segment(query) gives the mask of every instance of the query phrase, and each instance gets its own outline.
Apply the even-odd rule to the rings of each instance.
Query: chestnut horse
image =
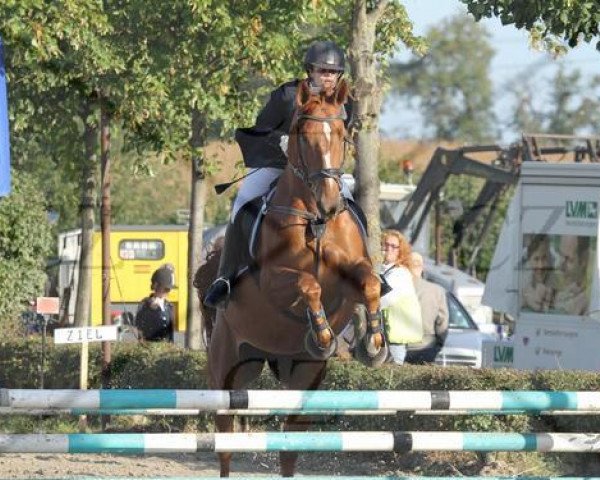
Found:
[[[343,107],[348,95],[348,85],[343,79],[331,94],[312,93],[307,80],[300,84],[296,96],[297,106],[290,132],[288,154],[289,162],[277,183],[275,192],[263,209],[267,211],[260,228],[254,273],[246,273],[238,278],[228,305],[223,309],[218,309],[208,348],[209,383],[212,389],[243,389],[260,374],[266,361],[286,388],[298,390],[317,389],[324,377],[326,361],[335,349],[335,338],[353,317],[357,304],[366,306],[366,332],[360,345],[376,365],[382,363],[388,352],[381,326],[379,306],[380,280],[373,270],[361,229],[340,192],[345,134]],[[281,452],[280,457],[281,476],[293,476],[297,452]],[[285,430],[305,430],[308,424],[298,416],[288,416],[284,425]],[[233,432],[233,416],[217,416],[217,429],[223,432]],[[219,453],[221,476],[229,476],[231,453]]]

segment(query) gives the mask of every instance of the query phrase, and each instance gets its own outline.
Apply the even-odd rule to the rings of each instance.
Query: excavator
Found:
[[[536,134],[523,134],[521,141],[506,147],[496,145],[466,146],[454,149],[438,147],[409,200],[397,224],[392,227],[406,234],[412,243],[416,240],[432,208],[435,210],[436,263],[442,262],[441,241],[441,195],[445,184],[452,175],[466,175],[484,179],[485,181],[474,203],[463,212],[453,223],[453,242],[448,257],[448,264],[456,266],[457,251],[461,246],[466,234],[479,218],[483,217],[483,226],[471,251],[466,267],[467,271],[472,271],[483,241],[488,233],[502,196],[518,181],[521,163],[526,161],[553,162],[569,161],[576,162],[600,162],[600,137],[545,134]],[[491,162],[485,162],[474,157],[481,154],[494,157]]]

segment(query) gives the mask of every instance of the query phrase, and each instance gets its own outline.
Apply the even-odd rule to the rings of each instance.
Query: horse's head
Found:
[[[307,79],[299,85],[296,97],[297,105],[296,113],[290,130],[289,163],[294,173],[311,191],[320,214],[326,218],[333,216],[339,210],[340,200],[342,166],[344,159],[345,112],[343,106],[348,96],[348,85],[342,78],[334,91],[313,93]]]

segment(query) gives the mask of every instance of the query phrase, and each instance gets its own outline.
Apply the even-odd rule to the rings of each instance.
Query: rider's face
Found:
[[[398,239],[392,236],[388,236],[383,239],[382,244],[382,251],[384,258],[384,264],[394,264],[398,260],[399,256],[400,243]]]
[[[333,89],[336,85],[340,75],[338,71],[327,69],[313,68],[310,72],[311,81],[314,85],[322,88],[326,90]]]

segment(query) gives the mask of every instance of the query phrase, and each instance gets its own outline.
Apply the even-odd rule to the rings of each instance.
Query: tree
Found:
[[[54,2],[50,5],[40,2],[27,0],[23,2],[8,1],[0,11],[0,27],[10,46],[9,78],[15,79],[11,106],[15,119],[13,131],[16,137],[22,136],[27,144],[33,136],[40,152],[55,160],[57,166],[81,178],[80,224],[82,228],[79,281],[76,306],[75,321],[79,326],[88,323],[91,298],[91,241],[94,225],[96,174],[95,140],[99,99],[107,97],[107,92],[119,91],[114,86],[115,76],[125,68],[120,56],[119,44],[111,42],[117,36],[109,37],[111,29],[101,1],[87,0],[80,2]],[[28,148],[19,153],[27,153]]]
[[[412,25],[403,6],[399,2],[383,0],[374,1],[354,0],[351,21],[349,57],[354,85],[354,140],[356,152],[356,164],[354,172],[356,179],[355,195],[367,218],[369,229],[369,250],[376,260],[380,260],[379,186],[378,170],[379,146],[379,118],[385,85],[385,67],[400,40],[415,52],[420,52],[424,49],[421,39],[412,35]]]
[[[73,227],[78,223],[75,217],[77,202],[76,192],[81,174],[78,167],[84,151],[81,140],[83,126],[77,120],[81,106],[81,96],[73,95],[81,90],[81,82],[73,84],[74,78],[93,77],[92,67],[81,76],[82,65],[96,65],[93,60],[97,57],[105,60],[106,56],[98,41],[98,36],[107,32],[106,20],[99,3],[95,0],[83,0],[79,2],[52,2],[48,5],[32,0],[7,0],[0,8],[0,31],[5,40],[7,53],[7,74],[9,81],[9,108],[11,123],[11,142],[13,165],[18,169],[31,172],[43,180],[40,184],[50,200],[50,206],[60,213],[59,222],[60,228]],[[68,52],[76,52],[76,58]]]
[[[46,279],[45,269],[46,259],[52,248],[51,227],[48,221],[45,201],[39,185],[30,175],[16,171],[13,175],[13,186],[11,194],[7,197],[0,199],[0,284],[3,292],[0,298],[0,321],[3,331],[9,331],[16,326],[17,315],[28,301],[43,293],[44,284]]]
[[[200,322],[197,296],[192,290],[192,278],[200,263],[200,252],[207,179],[218,166],[204,154],[211,133],[217,125],[221,135],[229,136],[235,127],[252,123],[264,95],[273,85],[301,72],[301,52],[316,30],[309,26],[319,26],[332,6],[326,3],[319,4],[318,9],[308,2],[269,1],[245,1],[214,4],[208,0],[166,2],[155,0],[150,2],[129,2],[123,12],[118,30],[123,36],[133,35],[138,43],[139,70],[147,73],[137,77],[139,81],[154,83],[156,92],[151,99],[141,96],[127,96],[124,101],[138,104],[141,108],[129,108],[130,112],[145,112],[145,115],[123,116],[125,130],[141,151],[152,149],[168,161],[177,157],[189,163],[192,175],[190,206],[188,319],[187,345],[192,348],[200,348]]]
[[[600,5],[597,1],[585,0],[548,0],[532,2],[520,2],[512,0],[461,0],[478,22],[483,18],[499,17],[504,25],[513,25],[519,29],[525,29],[531,32],[533,43],[541,43],[548,49],[558,53],[565,50],[564,41],[570,47],[574,47],[581,41],[590,42],[598,37],[599,29]],[[600,41],[596,41],[596,47],[600,50]]]
[[[49,7],[42,2],[27,1],[19,3],[9,2],[0,12],[0,27],[8,33],[11,41],[12,76],[19,79],[15,89],[15,134],[31,140],[32,132],[36,132],[40,152],[60,162],[60,169],[73,172],[80,181],[80,223],[82,230],[80,269],[75,322],[83,324],[88,322],[91,288],[91,241],[95,220],[97,178],[98,170],[97,142],[100,109],[106,113],[106,118],[118,121],[120,117],[135,118],[143,116],[146,112],[132,112],[128,109],[141,107],[138,103],[126,100],[133,98],[146,98],[146,104],[157,105],[151,101],[158,97],[155,82],[145,81],[139,77],[147,78],[146,57],[135,29],[137,18],[131,18],[127,30],[120,30],[125,9],[121,2],[85,0],[75,5],[71,2],[55,2]],[[148,16],[156,15],[153,10]]]
[[[492,87],[489,70],[494,52],[488,40],[486,31],[467,16],[457,15],[430,29],[426,36],[429,46],[428,54],[418,62],[413,60],[407,64],[392,66],[391,70],[394,86],[393,92],[409,99],[417,98],[425,123],[433,138],[453,141],[484,142],[495,136]]]
[[[550,83],[550,88],[547,98],[541,98],[536,92],[529,79],[525,78],[517,83],[518,87],[512,88],[511,92],[516,101],[517,106],[513,118],[512,124],[521,132],[532,133],[566,134],[567,135],[596,133],[599,120],[600,102],[598,98],[600,83],[600,77],[595,77],[584,83],[581,72],[577,70],[566,72],[565,67],[562,63]]]

